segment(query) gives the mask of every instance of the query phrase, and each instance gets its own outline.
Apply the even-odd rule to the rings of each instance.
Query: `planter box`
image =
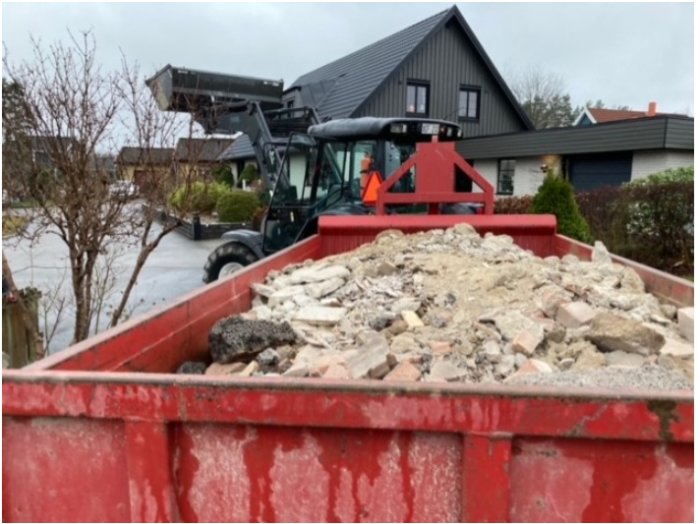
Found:
[[[197,216],[193,215],[192,219],[179,219],[180,224],[176,229],[177,232],[193,241],[204,240],[219,239],[225,232],[233,230],[244,229],[252,230],[252,223],[225,223],[203,224],[199,221]],[[176,219],[165,211],[161,211],[158,218],[159,222],[163,223],[169,219]]]

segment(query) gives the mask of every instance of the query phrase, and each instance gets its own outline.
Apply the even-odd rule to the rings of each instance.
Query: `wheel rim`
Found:
[[[244,267],[242,264],[235,262],[231,262],[224,265],[221,269],[219,273],[219,278],[221,278],[232,274],[238,271]]]

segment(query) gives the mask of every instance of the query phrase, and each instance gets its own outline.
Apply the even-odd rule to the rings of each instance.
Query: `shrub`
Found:
[[[225,185],[229,188],[233,188],[233,175],[230,166],[226,165],[221,165],[214,170],[214,179],[217,183]]]
[[[626,186],[636,187],[650,185],[661,184],[665,184],[677,182],[688,182],[692,183],[694,180],[694,166],[688,166],[690,167],[674,168],[669,169],[656,173],[652,174],[644,178],[630,182]]]
[[[256,193],[244,191],[233,191],[223,194],[216,203],[216,211],[221,222],[251,222],[259,206],[258,196]]]
[[[594,238],[603,241],[610,251],[664,271],[685,275],[693,271],[694,238],[692,225],[694,215],[692,182],[651,183],[631,184],[617,188],[607,187],[576,195],[582,213],[587,220]]]
[[[226,193],[230,192],[229,188],[224,184],[220,183],[206,183],[201,181],[197,181],[190,184],[186,184],[177,188],[171,196],[169,200],[171,205],[180,212],[211,213],[215,209],[218,199]]]
[[[635,185],[624,189],[626,206],[629,218],[626,228],[631,244],[643,249],[636,257],[641,262],[659,267],[667,271],[680,272],[692,270],[694,242],[693,231],[694,209],[692,181]]]
[[[242,187],[242,182],[245,181],[247,185],[249,185],[260,178],[260,174],[257,168],[254,164],[247,164],[239,176],[238,187]]]
[[[533,196],[529,195],[524,196],[500,198],[495,201],[495,214],[527,214],[532,213]]]
[[[584,242],[590,242],[591,238],[588,226],[580,211],[576,202],[572,185],[567,181],[549,172],[533,200],[533,212],[537,214],[550,213],[556,215],[559,233]]]

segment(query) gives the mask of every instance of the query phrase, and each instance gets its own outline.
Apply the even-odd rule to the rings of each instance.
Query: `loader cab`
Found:
[[[268,212],[263,225],[263,250],[267,255],[279,251],[316,232],[318,217],[324,214],[347,215],[373,214],[374,209],[366,193],[368,176],[377,176],[382,180],[388,177],[415,152],[417,142],[461,140],[461,128],[456,124],[440,120],[366,117],[354,119],[343,119],[310,126],[307,133],[291,133],[282,157],[282,164],[277,172]],[[394,191],[411,192],[416,181],[407,176]]]

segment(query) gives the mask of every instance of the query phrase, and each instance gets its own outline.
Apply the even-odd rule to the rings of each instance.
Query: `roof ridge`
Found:
[[[453,6],[452,8],[441,11],[440,12],[418,21],[412,24],[386,36],[380,39],[370,43],[357,50],[353,51],[334,60],[318,67],[298,77],[287,89],[297,86],[303,78],[311,75],[323,69],[331,66],[349,58],[364,52],[368,49],[405,32],[408,32],[413,29],[418,25],[426,23],[430,20],[435,19],[436,21],[443,18],[446,14],[457,6]]]

